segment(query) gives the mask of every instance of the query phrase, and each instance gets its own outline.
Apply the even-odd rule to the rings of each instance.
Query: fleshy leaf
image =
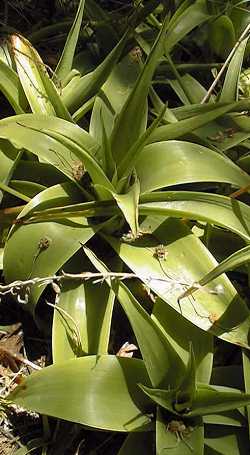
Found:
[[[77,44],[78,37],[80,30],[83,14],[85,4],[85,0],[80,0],[79,3],[77,12],[73,23],[68,35],[64,48],[59,61],[56,68],[55,73],[60,80],[63,80],[68,74],[71,70],[74,56],[75,49]]]
[[[106,430],[126,432],[131,431],[145,431],[149,429],[150,419],[146,412],[149,403],[140,391],[137,385],[138,382],[149,382],[143,361],[135,359],[122,358],[107,356],[90,356],[69,360],[63,363],[47,367],[38,372],[26,377],[23,381],[7,398],[14,403],[28,409],[47,415],[96,428]]]

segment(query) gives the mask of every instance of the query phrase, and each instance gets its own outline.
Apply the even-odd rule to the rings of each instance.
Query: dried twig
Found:
[[[8,294],[16,296],[19,303],[27,303],[31,287],[36,285],[41,286],[58,283],[69,280],[75,280],[86,281],[91,279],[95,283],[103,282],[108,279],[113,280],[122,280],[135,278],[140,279],[148,283],[152,281],[164,282],[189,287],[191,283],[184,283],[170,277],[163,278],[159,277],[144,276],[139,276],[134,273],[106,272],[102,273],[84,272],[76,274],[66,273],[62,272],[62,275],[53,275],[45,277],[36,277],[25,280],[18,280],[8,284],[0,284],[0,296]]]

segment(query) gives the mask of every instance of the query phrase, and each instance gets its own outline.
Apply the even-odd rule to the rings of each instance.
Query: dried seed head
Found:
[[[159,260],[164,261],[166,260],[167,252],[165,246],[161,244],[156,247],[154,251],[154,255],[153,256]]]
[[[72,173],[73,177],[76,181],[80,181],[83,176],[85,173],[85,169],[83,164],[80,160],[78,161],[74,161],[72,165]]]
[[[142,51],[140,47],[139,46],[135,46],[130,52],[129,54],[130,58],[133,63],[139,63],[141,61],[142,55]]]
[[[45,250],[51,245],[52,241],[49,237],[45,236],[40,239],[38,244],[38,248],[40,251]]]

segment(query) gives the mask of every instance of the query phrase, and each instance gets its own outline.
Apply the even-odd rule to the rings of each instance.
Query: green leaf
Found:
[[[112,51],[108,55],[102,63],[98,65],[96,69],[86,75],[82,76],[80,79],[76,78],[72,79],[62,91],[62,99],[63,103],[67,106],[68,110],[73,113],[85,103],[88,99],[97,94],[97,93],[105,82],[113,69],[115,64],[119,59],[125,44],[128,38],[129,30],[128,30],[121,39]]]
[[[173,89],[184,104],[189,105],[191,102],[191,106],[196,103],[200,103],[206,94],[207,92],[205,89],[195,78],[188,74],[181,76],[177,73],[179,77],[177,79],[173,79],[168,80],[169,84]],[[231,100],[234,101],[236,100]]]
[[[89,153],[79,146],[75,140],[49,129],[47,130],[44,129],[42,132],[49,137],[55,139],[59,143],[63,145],[69,152],[78,157],[79,160],[84,163],[85,167],[93,181],[94,184],[97,188],[97,185],[102,186],[104,189],[112,191],[114,189],[112,184],[106,176],[97,160]]]
[[[177,421],[174,419],[170,420],[170,417],[166,418],[163,413],[160,407],[157,406],[156,429],[156,446],[157,454],[163,454],[169,452],[174,455],[189,455],[193,452],[197,455],[203,455],[204,443],[204,431],[203,426],[200,421],[192,421],[188,426],[188,420],[185,421],[185,425],[182,421]],[[177,423],[184,424],[186,428],[186,433],[182,434],[183,433],[176,434],[176,432],[170,431],[172,423]]]
[[[248,242],[250,238],[250,215],[249,206],[235,199],[224,196],[214,194],[188,191],[164,192],[163,191],[150,194],[146,194],[141,197],[141,203],[139,206],[139,215],[151,215],[172,216],[180,218],[186,218],[199,220],[203,220],[230,230],[238,235]]]
[[[25,213],[20,216],[16,224],[27,224],[48,221],[57,221],[61,220],[63,221],[67,218],[80,218],[83,216],[87,218],[97,217],[105,217],[109,216],[120,215],[120,211],[114,201],[93,201],[89,202],[54,207],[46,209],[35,210],[27,214]],[[21,212],[17,212],[18,214]]]
[[[241,187],[246,186],[250,181],[250,177],[229,159],[207,148],[197,144],[181,141],[168,141],[149,145],[145,147],[136,164],[136,168],[141,187],[141,193],[144,193],[169,186],[186,183],[201,182],[222,182]]]
[[[178,415],[178,412],[175,410],[174,405],[176,394],[176,390],[174,389],[169,389],[167,390],[148,387],[142,384],[138,384],[141,389],[154,403],[159,405],[173,414]]]
[[[245,394],[237,390],[219,386],[214,386],[206,385],[199,383],[201,384],[197,384],[197,389],[192,402],[191,408],[187,408],[179,413],[176,408],[176,390],[169,390],[153,389],[144,385],[140,384],[141,389],[157,404],[171,412],[188,417],[194,417],[212,414],[216,412],[221,412],[242,407],[250,403],[250,394]]]
[[[246,406],[246,405],[250,403],[250,394],[246,394],[236,390],[225,387],[217,386],[211,386],[197,385],[197,392],[192,404],[192,408],[188,415],[193,417],[195,416],[212,414],[216,412],[221,412]]]
[[[112,132],[111,141],[112,152],[115,160],[118,164],[127,155],[128,151],[144,130],[145,126],[144,116],[145,116],[147,97],[152,78],[156,68],[163,53],[163,44],[168,23],[168,15],[164,21],[162,28],[153,46],[149,56],[146,61],[142,71],[132,91],[128,97],[122,109],[118,115]]]
[[[94,182],[114,190],[112,185],[104,173],[98,161],[94,156],[97,152],[99,147],[91,136],[85,131],[77,126],[60,119],[46,116],[32,115],[27,114],[24,116],[16,116],[0,121],[0,137],[7,139],[12,142],[14,146],[21,148],[25,148],[35,154],[40,158],[52,164],[59,169],[72,180],[76,181],[74,174],[74,167],[76,163],[82,162],[90,174]],[[39,142],[39,148],[36,147]]]
[[[30,198],[26,196],[26,195],[19,192],[14,189],[13,189],[7,185],[4,185],[6,184],[0,182],[0,190],[2,190],[2,191],[10,194],[26,202],[29,202]]]
[[[76,47],[81,26],[84,8],[85,4],[85,0],[80,0],[79,3],[77,12],[74,21],[70,30],[62,53],[59,61],[56,68],[55,73],[60,80],[62,80],[66,78],[68,74],[71,70],[75,51]]]
[[[199,281],[200,286],[204,286],[222,274],[239,267],[244,264],[250,262],[250,246],[246,246],[246,247],[239,250],[234,253],[221,262],[220,264],[207,274]]]
[[[185,363],[186,365],[189,360],[189,343],[192,342],[195,355],[196,365],[196,375],[198,381],[209,383],[211,375],[213,362],[213,337],[210,333],[205,333],[180,315],[177,314],[176,311],[159,298],[156,298],[156,301],[154,305],[152,317],[156,323],[160,326],[161,330],[164,330],[169,342],[173,347]]]
[[[157,127],[163,118],[165,114],[166,110],[166,106],[163,106],[163,108],[156,119],[152,123],[148,129],[144,132],[130,148],[118,167],[118,172],[121,177],[120,185],[124,184],[124,179],[131,173],[135,166],[142,152],[144,147],[149,140],[153,132]]]
[[[56,307],[59,307],[59,311],[54,310],[53,331],[52,346],[54,363],[61,362],[68,359],[88,354],[107,354],[115,293],[105,284],[88,281],[80,283],[75,281],[69,282],[62,282],[61,290]],[[86,259],[80,250],[78,255],[73,257],[64,267],[64,271],[70,273],[79,273],[79,271],[89,270],[90,262],[86,263]],[[63,311],[60,312],[61,307]]]
[[[37,183],[32,182],[23,180],[11,180],[10,184],[13,189],[17,191],[22,192],[22,194],[28,197],[28,201],[40,192],[46,189],[46,187]]]
[[[230,18],[226,15],[222,15],[210,23],[210,27],[208,39],[209,40],[209,44],[213,52],[223,58],[226,58],[231,50],[235,43],[235,32],[233,24]]]
[[[14,146],[4,139],[0,139],[0,155],[1,163],[0,172],[0,176],[1,190],[11,192],[11,190],[8,185],[12,177],[13,173],[19,162],[21,154],[16,150]],[[3,194],[0,190],[0,201],[2,201]],[[18,195],[15,196],[19,197]]]
[[[46,66],[42,61],[39,55],[29,42],[28,40],[18,35],[12,35],[11,39],[18,75],[32,111],[35,113],[61,117],[68,121],[72,121],[71,117],[61,100],[56,88],[48,75]]]
[[[112,280],[106,279],[107,282],[115,294],[127,316],[133,329],[143,357],[148,374],[152,383],[157,384],[163,383],[176,385],[184,371],[184,367],[180,357],[176,353],[169,343],[166,336],[164,336],[159,328],[128,289],[123,282],[119,281],[114,284]],[[88,248],[84,247],[84,251],[95,267],[102,273],[108,272],[108,269]],[[172,363],[176,366],[174,372],[171,367]]]
[[[193,4],[184,10],[181,5],[171,20],[169,26],[165,39],[165,54],[168,54],[177,43],[183,38],[194,28],[198,26],[210,18],[210,16],[207,11],[206,4],[205,0],[197,0]]]
[[[125,432],[134,431],[144,431],[149,429],[150,420],[145,410],[148,405],[148,400],[144,398],[136,384],[144,381],[149,382],[143,362],[135,359],[119,358],[115,356],[88,356],[81,358],[73,359],[44,369],[25,378],[22,384],[15,389],[8,397],[13,403],[34,411],[47,415],[100,429]]]
[[[131,51],[128,55],[123,58],[113,69],[98,95],[95,99],[94,105],[91,116],[89,132],[99,144],[103,144],[103,125],[107,136],[109,139],[113,128],[115,117],[121,110],[128,97],[132,90],[137,78],[140,73],[140,63],[134,59]],[[146,122],[146,118],[143,120]]]
[[[205,453],[208,455],[249,455],[249,437],[247,431],[244,429],[240,429],[227,426],[220,427],[216,426],[208,426],[207,429],[205,439]]]
[[[192,407],[192,402],[195,396],[196,390],[196,367],[194,353],[192,343],[190,343],[190,347],[189,351],[190,355],[186,370],[184,374],[181,382],[179,386],[176,394],[176,398],[175,409],[181,413],[184,409]]]
[[[205,125],[219,117],[233,110],[237,110],[237,102],[226,105],[217,107],[216,103],[213,110],[200,115],[195,116],[172,124],[158,127],[152,135],[150,139],[151,142],[156,142],[165,141],[178,138],[195,130]]]
[[[87,326],[85,307],[86,309],[86,302],[85,298],[84,285],[73,281],[62,283],[59,296],[57,296],[57,301],[54,307],[52,337],[52,351],[53,363],[59,363],[74,358],[82,356],[88,352],[87,347],[88,341],[86,335],[87,335],[86,324]]]
[[[153,291],[163,300],[187,319],[198,327],[230,342],[248,347],[249,317],[249,311],[227,278],[223,276],[207,288],[197,290],[193,296],[184,297],[184,292],[196,282],[208,271],[218,264],[215,260],[197,237],[193,235],[183,223],[177,220],[164,217],[160,218],[161,224],[156,230],[156,235],[151,236],[135,241],[132,245],[109,236],[107,240],[131,270]],[[159,260],[155,250],[162,243],[165,250],[166,259]],[[223,286],[224,294],[217,294],[213,291],[217,285]],[[179,299],[183,294],[183,298]]]
[[[135,180],[133,184],[129,188],[127,192],[123,194],[119,194],[112,192],[112,194],[124,216],[131,229],[132,235],[136,238],[138,231],[139,226],[138,225],[138,207],[140,192],[140,184],[135,174]]]
[[[238,89],[239,79],[243,62],[244,55],[249,36],[243,40],[239,45],[232,58],[228,67],[225,78],[221,93],[219,98],[221,102],[229,102],[238,101]]]
[[[64,264],[81,246],[80,242],[84,243],[90,239],[99,228],[97,225],[93,227],[89,224],[85,218],[77,219],[66,219],[62,222],[47,222],[36,224],[14,226],[11,230],[5,246],[4,255],[4,272],[6,281],[9,282],[19,279],[26,279],[32,276],[43,276],[54,275]],[[71,184],[63,184],[47,189],[33,198],[26,206],[19,216],[25,215],[40,207],[45,208],[79,200],[79,194]],[[44,288],[35,286],[31,290],[30,298],[26,308],[34,312],[36,302]],[[49,244],[47,249],[39,250],[39,245],[43,238],[49,239]]]
[[[16,113],[16,114],[20,114],[24,113],[25,97],[23,90],[18,77],[16,73],[7,65],[0,59],[0,89],[11,105]]]
[[[215,104],[210,102],[211,103],[199,104],[191,104],[178,107],[171,109],[170,108],[170,112],[179,120],[182,120],[209,112],[214,110],[215,106]],[[242,112],[243,111],[248,109],[249,107],[249,103],[248,99],[243,99],[239,101],[238,100],[237,106],[231,103],[230,104],[232,107],[232,111]],[[219,101],[217,101],[216,104],[217,107],[222,107],[227,105],[230,103],[222,103]]]

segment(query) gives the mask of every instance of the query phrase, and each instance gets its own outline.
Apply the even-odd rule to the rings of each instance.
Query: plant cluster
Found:
[[[18,380],[19,385],[2,400],[41,414],[48,431],[48,416],[82,425],[87,429],[125,433],[119,447],[107,452],[128,455],[135,453],[185,455],[243,455],[249,453],[250,360],[248,291],[250,248],[249,170],[250,166],[250,103],[247,71],[241,70],[248,56],[249,12],[244,1],[138,1],[125,8],[126,15],[118,10],[108,12],[93,0],[81,0],[56,69],[52,71],[27,39],[15,32],[3,40],[0,62],[0,89],[16,114],[0,119],[1,256],[4,281],[0,286],[1,299],[14,298],[29,312],[44,333],[51,334],[52,364]],[[47,439],[32,440],[17,451],[16,455],[34,450],[44,454],[57,454],[52,439],[46,430]],[[118,307],[123,310],[129,323],[125,322],[133,344],[129,344],[115,316]],[[218,360],[223,350],[236,352],[236,364]],[[201,60],[199,54],[206,46],[206,57],[224,59],[226,63]],[[196,48],[196,57],[186,62],[185,57]],[[125,345],[113,347],[118,338]],[[235,281],[235,268],[242,279]],[[85,44],[78,53],[78,41]]]

